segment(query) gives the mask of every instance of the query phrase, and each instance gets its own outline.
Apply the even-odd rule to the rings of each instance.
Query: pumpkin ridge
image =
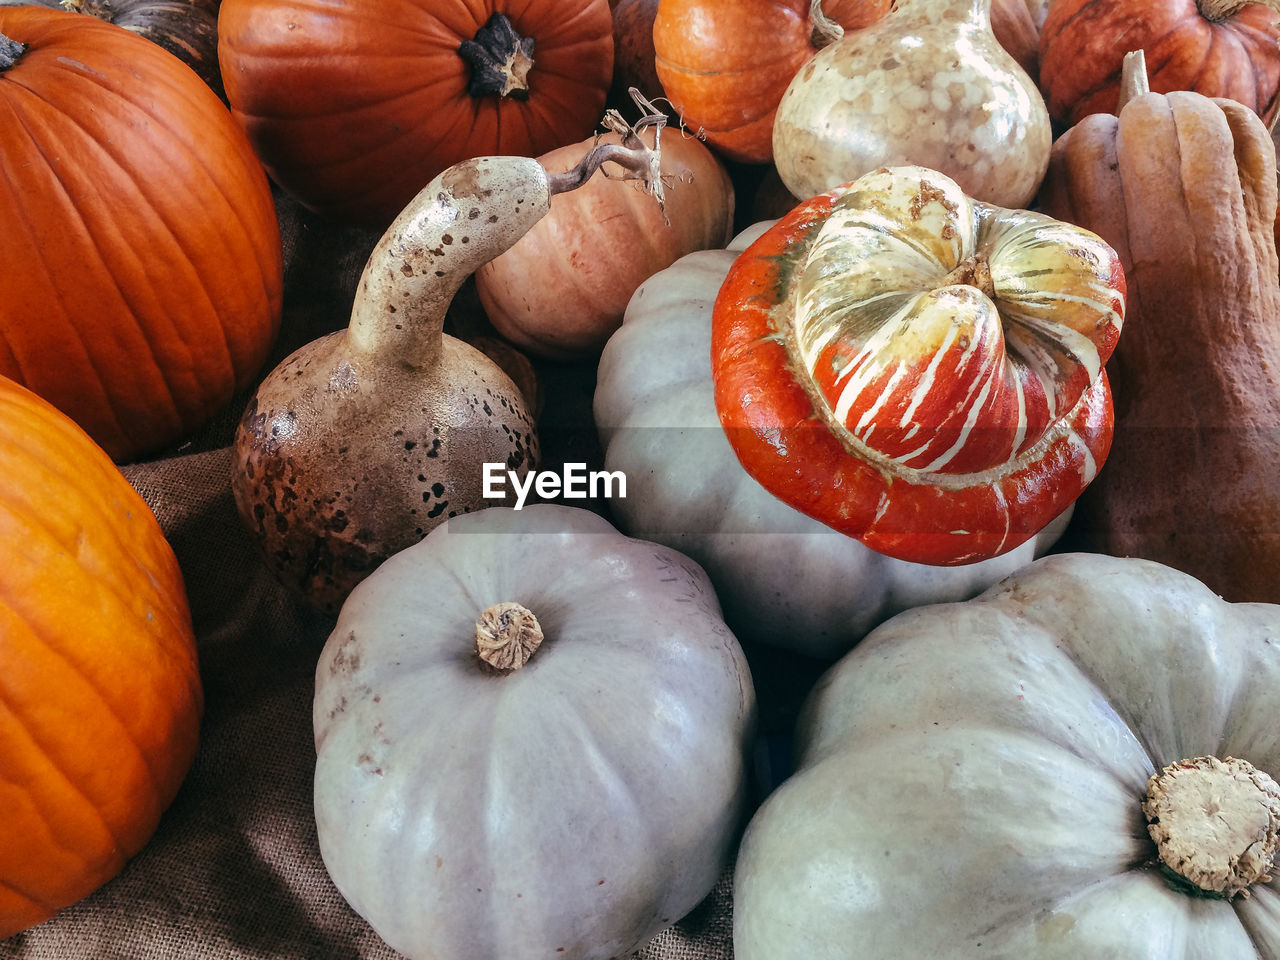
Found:
[[[206,406],[220,404],[219,395],[232,391],[219,389],[217,381],[227,378],[238,385],[255,371],[260,361],[251,360],[243,370],[236,369],[236,353],[230,342],[229,321],[222,318],[217,299],[209,293],[205,272],[196,268],[187,251],[189,245],[182,241],[183,232],[175,228],[171,220],[163,215],[164,203],[150,203],[152,196],[165,197],[164,184],[152,189],[142,183],[119,160],[118,154],[108,149],[75,117],[62,109],[59,102],[51,100],[39,90],[24,85],[24,89],[84,136],[80,147],[92,149],[101,158],[108,158],[130,182],[139,195],[156,214],[154,222],[162,224],[173,241],[173,252],[191,267],[191,273],[205,297],[206,315],[194,322],[200,328],[194,331],[190,323],[180,327],[178,321],[189,313],[171,311],[159,291],[160,285],[148,285],[147,294],[154,294],[161,314],[172,326],[171,333],[189,349],[193,341],[189,336],[195,331],[194,343],[210,347],[209,335],[213,330],[221,339],[224,350],[221,359],[221,372],[212,381],[195,384]],[[208,202],[214,194],[221,199],[239,227],[240,236],[234,238],[220,237],[227,258],[245,253],[240,242],[249,248],[250,255],[259,267],[257,272],[262,285],[262,301],[249,308],[249,314],[255,314],[265,305],[269,313],[279,313],[271,304],[277,299],[263,269],[264,259],[255,248],[254,231],[246,221],[243,208],[227,200],[220,177],[215,176],[202,151],[184,149],[183,153],[196,161],[185,168],[203,173],[203,179],[210,189],[202,198]],[[138,104],[124,97],[113,86],[102,83],[95,75],[91,80],[80,71],[70,71],[71,76],[92,82],[100,92],[124,108],[121,115],[143,117],[153,131],[162,130],[169,136],[161,146],[187,147],[183,131],[174,128],[166,114],[141,109]],[[164,394],[169,403],[169,411],[181,430],[189,429],[193,418],[203,418],[204,413],[179,404],[177,391],[165,366],[155,362],[155,372],[164,384]],[[117,290],[151,356],[155,361],[150,328],[142,321],[151,311],[144,311],[142,317],[133,307],[133,298],[126,295],[110,265],[103,259],[104,270]],[[95,251],[101,252],[101,245],[97,243],[98,231],[90,229],[78,205],[70,203]],[[71,193],[58,168],[50,165],[57,181],[70,200]],[[156,153],[167,168],[171,167],[170,150],[157,148]],[[207,375],[211,373],[208,353],[203,353],[204,363],[192,364]],[[85,353],[96,372],[97,364],[90,353]],[[121,434],[128,437],[128,431],[116,419]],[[142,265],[147,261],[138,255],[133,262]],[[107,404],[110,413],[115,420],[114,404]],[[168,85],[165,92],[181,92]],[[154,401],[159,397],[151,394],[148,399]],[[193,106],[198,101],[186,100]],[[105,384],[101,375],[96,378]]]
[[[34,748],[31,752],[38,763],[53,771],[82,802],[82,806],[100,826],[114,848],[108,862],[119,865],[135,852],[130,844],[126,844],[94,800],[86,791],[58,762],[55,751],[49,748],[62,746],[56,740],[51,744],[42,741],[18,712],[11,708],[2,685],[0,685],[0,705],[18,730],[26,736],[29,744]],[[158,800],[160,793],[154,772],[128,730],[122,727],[127,742],[136,749],[153,788],[149,799]],[[57,836],[59,832],[39,804],[33,804],[36,814],[47,827],[52,836]],[[94,864],[94,873],[113,873],[112,867]],[[73,671],[91,689],[95,689],[86,676],[78,671]],[[107,715],[118,720],[118,715],[108,706]],[[152,807],[157,818],[161,806],[157,801]],[[62,847],[69,853],[77,854],[72,848]],[[32,637],[35,644],[40,644],[40,639]],[[25,632],[30,635],[34,633],[29,627]]]
[[[157,644],[162,653],[170,654],[175,652],[164,646],[164,637],[188,632],[189,625],[180,615],[175,618],[172,610],[160,597],[154,595],[144,598],[149,613],[154,615],[163,628],[150,636],[148,641]],[[139,599],[137,591],[119,582],[110,570],[86,566],[119,604],[119,609],[133,613],[136,609],[133,602]],[[15,518],[15,522],[22,523],[28,537],[35,531],[42,533],[44,541],[57,548],[69,548],[64,551],[73,556],[78,555],[73,544],[65,543],[48,523],[25,521]],[[137,556],[132,544],[121,540],[114,532],[108,548],[110,552],[126,554],[136,562]],[[51,646],[46,641],[45,646],[71,664],[76,663],[60,649]],[[105,510],[93,518],[101,528]],[[39,622],[40,616],[27,616],[25,622]],[[103,698],[108,710],[115,713],[110,701]],[[17,612],[18,608],[11,602],[5,602],[8,608]],[[35,472],[57,473],[54,471],[41,471],[38,464]],[[145,572],[145,564],[138,565]],[[174,660],[187,660],[184,656]],[[59,479],[69,474],[62,473]],[[76,669],[77,675],[83,675]]]
[[[139,561],[139,553],[151,555],[145,557],[150,563],[139,563],[139,573],[158,567],[165,567],[177,573],[176,561],[166,540],[162,552],[155,553],[133,539],[122,539],[120,524],[111,522],[117,518],[119,510],[151,516],[150,506],[129,486],[131,502],[117,503],[118,509],[113,510],[102,500],[96,498],[80,500],[79,517],[92,519],[110,541],[106,545],[107,551]],[[15,460],[25,461],[32,473],[51,477],[58,481],[84,479],[87,473],[84,465],[69,464],[57,454],[47,454],[34,462],[25,450],[6,438],[0,436],[0,451],[8,450],[16,453]],[[102,582],[111,585],[113,595],[122,600],[123,609],[131,609],[130,600],[138,598],[139,588],[119,583],[114,568],[95,570]],[[153,607],[154,613],[165,618],[167,629],[160,639],[185,632],[189,625],[181,613],[175,618],[172,609],[158,597],[151,596],[158,601]],[[67,553],[76,554],[75,544],[62,542],[53,528],[42,522],[37,529],[45,531],[56,546],[68,548]],[[32,418],[28,422],[47,430],[51,425],[48,417]],[[0,394],[0,403],[9,410],[22,409],[6,396]],[[0,500],[0,504],[12,504],[16,499],[11,494]],[[117,468],[104,464],[113,478]],[[38,511],[30,510],[31,516],[39,516]]]
[[[58,908],[55,904],[40,899],[14,885],[7,879],[0,877],[0,888],[16,897],[20,898],[38,909],[43,916],[49,917],[56,913]]]
[[[127,437],[127,433],[107,395],[105,384],[87,347],[71,319],[70,312],[59,301],[61,319],[69,329],[69,339],[77,343],[83,350],[82,360],[92,371],[92,386],[97,396],[94,408],[99,415],[105,414],[110,423],[105,425],[117,440]],[[46,264],[44,272],[46,278],[52,278],[52,271],[48,268],[43,245],[38,242],[39,232],[29,217],[23,215],[22,220],[32,241],[30,249],[41,262]],[[46,156],[43,147],[7,97],[0,104],[7,106],[19,125],[35,145],[40,156]],[[15,367],[24,380],[28,381],[28,372],[22,369],[21,352],[14,350],[7,332],[3,335],[15,360]],[[24,204],[13,204],[10,209],[26,215],[27,210]],[[50,282],[48,286],[57,294],[57,287]]]
[[[163,385],[163,394],[169,402],[168,412],[184,429],[187,425],[186,419],[178,409],[175,391],[168,374],[158,362],[152,349],[147,327],[135,308],[135,297],[125,292],[113,266],[102,254],[102,246],[98,241],[98,233],[86,219],[79,205],[75,203],[72,190],[63,177],[60,164],[48,163],[49,169],[68,202],[67,207],[77,218],[88,244],[77,244],[80,249],[91,248],[97,255],[104,274],[117,293],[140,338],[147,347],[146,353],[152,360],[152,372]],[[98,143],[91,133],[37,91],[28,91],[49,108],[57,112],[83,134],[84,140],[77,147],[97,150],[101,156],[116,159]],[[64,308],[63,313],[72,327],[83,349],[86,361],[93,370],[97,382],[104,385],[107,381],[100,369],[100,360],[89,347],[80,328],[71,317],[70,311]],[[108,402],[105,407],[122,435],[134,440],[129,429],[117,418],[114,404]],[[136,364],[140,356],[130,354],[131,371],[141,373]],[[47,153],[39,142],[32,136],[42,156],[48,160]],[[116,162],[115,167],[124,174],[124,168]],[[150,395],[150,400],[158,399],[158,395]],[[129,176],[135,187],[140,186]],[[30,137],[30,129],[23,125]],[[204,289],[203,277],[199,285]],[[145,192],[139,189],[139,193],[145,197]]]

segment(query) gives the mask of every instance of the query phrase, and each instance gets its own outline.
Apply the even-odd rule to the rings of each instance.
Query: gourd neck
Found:
[[[1280,845],[1280,786],[1267,774],[1241,758],[1202,756],[1173,763],[1150,778],[1142,807],[1163,868],[1180,884],[1198,895],[1231,899],[1237,895],[1248,897],[1250,885],[1270,880],[1270,871]]]
[[[13,40],[5,35],[0,33],[0,74],[12,68],[22,57],[28,49],[27,45]]]
[[[898,20],[909,29],[912,24],[919,24],[944,27],[950,32],[961,26],[991,30],[991,14],[992,0],[896,0],[892,11],[885,17],[885,21]]]
[[[1280,0],[1197,0],[1197,6],[1202,17],[1207,20],[1214,23],[1222,22],[1230,19],[1237,14],[1246,6],[1256,3],[1280,13]]]
[[[660,164],[660,133],[667,117],[633,91],[637,103],[649,111],[632,126],[612,109],[604,117],[605,128],[620,134],[621,143],[594,143],[577,166],[564,174],[550,174],[533,158],[513,156],[483,157],[460,162],[437,176],[397,216],[372,251],[361,276],[346,337],[347,350],[366,361],[387,368],[418,371],[437,364],[443,349],[443,328],[448,307],[465,280],[479,268],[510,248],[549,211],[551,195],[580,187],[608,160],[622,167],[622,178],[635,179],[663,205],[664,200]],[[640,136],[641,129],[655,127],[652,148]]]
[[[519,35],[508,17],[496,11],[484,25],[478,29],[473,39],[463,41],[458,48],[457,53],[472,68],[467,92],[476,99],[494,95],[521,101],[529,99],[529,74],[533,66],[534,38]]]
[[[476,650],[481,662],[504,675],[521,669],[537,651],[544,638],[541,626],[533,613],[521,604],[514,602],[502,602],[490,606],[482,612],[475,625]]]

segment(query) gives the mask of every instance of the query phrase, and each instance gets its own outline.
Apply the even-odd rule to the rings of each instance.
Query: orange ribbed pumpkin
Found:
[[[1209,97],[1225,97],[1240,102],[1268,120],[1274,115],[1280,83],[1276,0],[1253,4],[1240,0],[1059,0],[1051,4],[1040,35],[1040,84],[1050,115],[1068,127],[1095,113],[1114,113],[1117,108],[1123,59],[1127,52],[1142,49],[1145,54],[1151,91],[1163,93],[1187,89]]]
[[[148,841],[193,761],[203,703],[194,638],[182,576],[173,553],[148,507],[102,450],[67,417],[23,387],[0,376],[0,552],[0,924],[0,939],[40,922],[106,883]]]
[[[73,418],[118,462],[153,451],[201,426],[258,373],[279,329],[283,258],[272,196],[260,163],[225,107],[192,70],[165,50],[123,28],[77,14],[29,6],[0,8],[0,115],[5,116],[0,154],[0,374],[19,380]]]
[[[601,115],[613,68],[612,18],[606,0],[223,0],[219,18],[219,56],[227,98],[274,179],[304,205],[334,219],[385,226],[435,176],[459,161],[486,155],[536,156],[590,135]]]

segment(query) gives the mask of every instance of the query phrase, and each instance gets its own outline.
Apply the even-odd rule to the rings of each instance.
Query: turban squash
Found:
[[[1069,506],[1096,474],[1110,447],[1113,414],[1104,365],[1118,341],[1124,313],[1124,278],[1115,252],[1094,233],[1034,212],[1004,209],[972,200],[947,176],[918,166],[880,169],[801,204],[738,257],[720,289],[712,319],[712,364],[719,421],[744,468],[770,491],[797,509],[889,556],[921,563],[958,564],[996,556],[1029,539]]]
[[[711,314],[720,288],[736,259],[772,224],[766,220],[745,230],[724,249],[692,252],[642,284],[629,303],[623,323],[606,344],[598,368],[593,408],[607,468],[627,475],[627,496],[610,501],[610,511],[626,532],[673,547],[700,563],[711,577],[731,628],[739,637],[822,659],[835,659],[880,621],[913,605],[969,598],[1049,549],[1064,530],[1070,508],[1027,541],[998,556],[964,565],[926,565],[890,557],[805,515],[772,494],[743,469],[718,420],[711,371]]]

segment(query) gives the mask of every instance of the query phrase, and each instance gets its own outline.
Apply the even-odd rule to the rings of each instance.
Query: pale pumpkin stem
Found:
[[[456,52],[471,66],[471,76],[468,86],[469,95],[478,98],[491,95],[525,101],[529,96],[528,75],[533,66],[534,38],[520,36],[505,14],[495,12],[476,33],[474,39],[463,41]]]
[[[489,606],[483,611],[476,623],[476,648],[480,659],[494,669],[507,673],[517,670],[524,666],[538,649],[544,638],[540,624],[534,614],[519,603],[503,602]]]
[[[1280,0],[1197,0],[1197,5],[1202,16],[1212,22],[1219,22],[1227,20],[1239,13],[1244,7],[1255,3],[1266,6],[1275,11],[1280,12]]]
[[[0,33],[0,73],[13,67],[23,55],[27,49],[27,45],[13,40]]]
[[[1162,864],[1179,879],[1188,882],[1202,894],[1231,898],[1237,895],[1247,897],[1252,883],[1269,881],[1271,869],[1280,845],[1280,784],[1245,760],[1229,757],[1222,760],[1209,756],[1178,761],[1150,778],[1142,808]]]
[[[821,49],[837,41],[843,37],[844,31],[840,25],[825,14],[822,8],[822,0],[811,0],[810,17],[813,24],[810,39],[811,44],[817,49]]]
[[[1116,116],[1128,102],[1150,92],[1149,82],[1146,68],[1144,51],[1140,49],[1126,54],[1123,60]]]

